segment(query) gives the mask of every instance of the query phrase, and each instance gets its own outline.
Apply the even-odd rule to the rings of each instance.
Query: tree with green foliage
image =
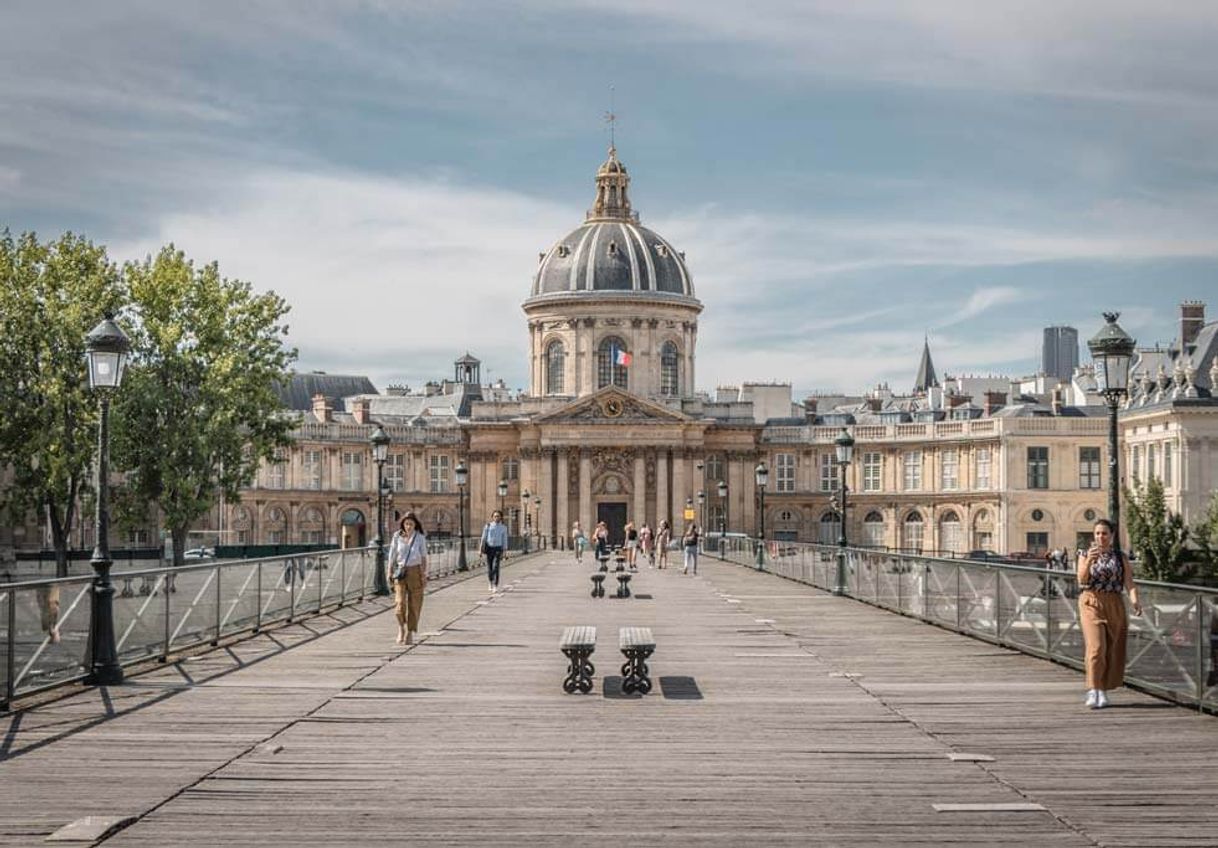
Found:
[[[11,485],[0,496],[15,523],[33,509],[43,515],[50,528],[58,576],[67,576],[69,537],[83,493],[91,486],[90,477],[96,450],[98,401],[88,388],[84,338],[108,310],[117,314],[127,298],[116,267],[104,248],[70,232],[51,242],[41,243],[33,232],[15,238],[6,230],[0,233],[0,395],[4,400],[0,421],[0,462],[11,469]]]
[[[1205,513],[1191,531],[1192,538],[1197,548],[1200,575],[1210,581],[1218,578],[1218,493],[1213,493]]]
[[[1170,582],[1185,582],[1196,569],[1194,563],[1189,562],[1189,551],[1187,546],[1189,531],[1182,516],[1168,509],[1162,483],[1153,476],[1147,483],[1138,485],[1133,491],[1126,489],[1125,523],[1132,549],[1137,553],[1139,576],[1147,579]]]
[[[172,539],[174,565],[182,565],[188,529],[223,497],[238,499],[240,489],[252,481],[259,466],[289,444],[292,422],[284,417],[276,386],[284,380],[297,352],[285,346],[287,303],[274,293],[256,293],[247,282],[222,278],[215,262],[198,268],[171,244],[154,257],[124,266],[124,275],[138,319],[132,332],[133,356],[124,385],[115,402],[115,463],[128,471],[129,502],[158,505]]]

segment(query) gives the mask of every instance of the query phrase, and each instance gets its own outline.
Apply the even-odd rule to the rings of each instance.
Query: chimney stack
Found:
[[[368,423],[370,419],[370,400],[366,398],[358,398],[353,401],[352,407],[352,411],[355,422],[362,425]]]
[[[332,421],[333,407],[326,396],[319,393],[312,396],[312,410],[315,418],[318,422],[325,423]]]
[[[803,405],[806,423],[810,424],[814,424],[818,409],[818,400],[813,397],[808,397],[803,400]]]
[[[950,410],[962,406],[966,405],[972,400],[971,396],[954,394],[948,396],[948,402]]]
[[[1205,322],[1205,303],[1198,301],[1183,301],[1180,306],[1180,339],[1183,351],[1188,353],[1188,347],[1194,343]]]
[[[1054,416],[1061,416],[1064,403],[1063,391],[1060,385],[1052,389],[1051,400],[1052,411]]]
[[[984,394],[983,415],[989,416],[1005,406],[1006,400],[1006,394],[1002,392],[992,391],[986,391]]]

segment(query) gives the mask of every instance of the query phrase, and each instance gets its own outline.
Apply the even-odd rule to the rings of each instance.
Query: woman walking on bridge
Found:
[[[1126,637],[1128,625],[1122,591],[1128,590],[1134,614],[1141,615],[1142,610],[1137,589],[1133,582],[1132,571],[1124,554],[1114,548],[1114,525],[1106,519],[1100,519],[1094,525],[1092,546],[1078,559],[1077,578],[1081,592],[1079,598],[1080,626],[1084,635],[1086,680],[1088,689],[1085,704],[1093,708],[1104,708],[1109,705],[1108,692],[1123,685],[1126,656]]]
[[[660,521],[657,532],[655,543],[658,555],[658,561],[657,568],[662,569],[666,567],[668,559],[668,550],[672,540],[672,532],[668,520],[665,519]]]
[[[394,605],[398,626],[397,644],[412,644],[418,629],[427,578],[427,541],[415,512],[409,511],[401,517],[399,530],[395,532],[390,546],[387,567],[394,591]]]
[[[575,521],[572,527],[572,546],[575,552],[575,559],[577,563],[582,562],[583,552],[587,545],[587,540],[581,526],[580,521]]]
[[[489,521],[484,527],[479,545],[479,549],[486,562],[489,592],[493,594],[499,590],[500,567],[503,555],[508,543],[508,534],[506,526],[502,522],[502,513],[498,510],[494,510]]]

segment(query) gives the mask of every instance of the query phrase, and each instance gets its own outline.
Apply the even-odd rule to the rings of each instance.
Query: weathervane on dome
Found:
[[[610,132],[610,151],[615,151],[615,126],[618,117],[615,112],[615,87],[611,84],[609,88],[610,96],[610,110],[604,113],[604,121],[608,124]]]

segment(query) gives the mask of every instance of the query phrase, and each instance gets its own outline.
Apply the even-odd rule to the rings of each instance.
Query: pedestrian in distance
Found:
[[[654,546],[654,535],[652,529],[645,521],[639,531],[639,548],[641,555],[647,557],[649,562],[649,568],[654,568],[655,561]]]
[[[52,645],[60,642],[61,636],[59,627],[60,607],[60,587],[57,583],[40,587],[35,591],[40,612],[40,622],[42,630],[47,634],[47,638]]]
[[[638,544],[638,531],[633,521],[628,521],[624,528],[625,542],[625,552],[626,564],[631,571],[637,571],[636,560]]]
[[[1087,694],[1085,700],[1086,707],[1101,709],[1109,705],[1108,692],[1123,686],[1126,657],[1127,616],[1122,591],[1128,591],[1134,615],[1141,615],[1142,609],[1127,558],[1115,546],[1114,525],[1106,519],[1099,519],[1094,526],[1092,543],[1086,554],[1078,559],[1077,577],[1080,590],[1079,603],[1080,625],[1084,638]]]
[[[500,568],[503,555],[508,543],[508,531],[502,520],[503,516],[500,510],[493,510],[489,522],[484,526],[480,540],[479,547],[480,552],[486,563],[488,582],[488,591],[492,594],[498,590],[500,579]]]
[[[670,545],[672,541],[672,530],[667,519],[660,521],[656,536],[656,547],[658,555],[657,569],[662,569],[666,567],[668,562],[668,553]]]
[[[427,541],[420,522],[415,513],[409,510],[401,518],[398,531],[394,533],[389,550],[387,568],[394,592],[394,607],[398,625],[397,644],[413,644],[419,623],[427,580],[428,559],[427,554]]]
[[[693,575],[697,575],[698,549],[700,534],[700,529],[696,523],[687,524],[683,533],[682,540],[684,555],[684,565],[682,573],[687,575],[692,571]]]
[[[608,529],[604,520],[597,523],[594,533],[594,538],[596,554],[597,559],[603,561],[608,559],[610,554]]]
[[[582,557],[587,544],[587,540],[579,521],[574,521],[571,534],[572,542],[572,546],[575,552],[575,559],[577,563],[582,562]]]

